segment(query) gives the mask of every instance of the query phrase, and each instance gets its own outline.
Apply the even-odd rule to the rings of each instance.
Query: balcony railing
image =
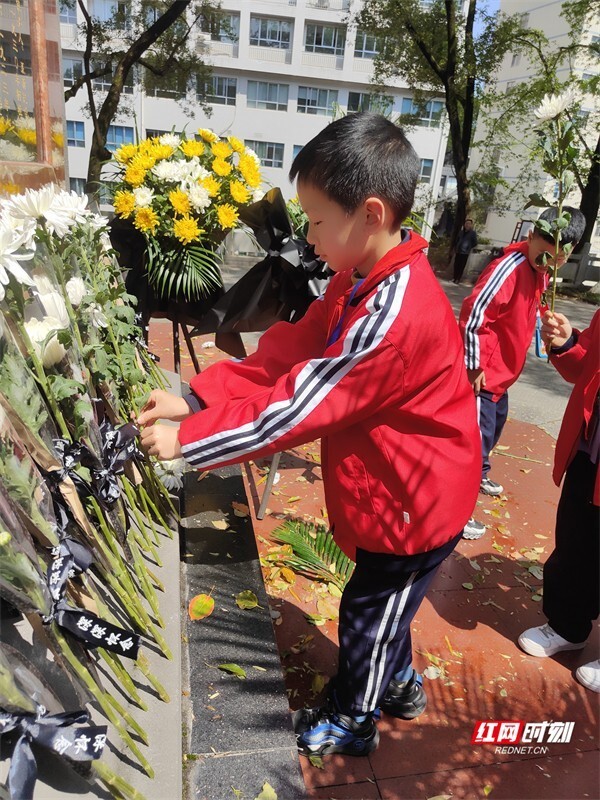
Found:
[[[306,0],[306,7],[312,8],[330,10],[348,10],[350,4],[350,0]]]
[[[285,49],[254,46],[249,46],[248,53],[250,59],[264,61],[290,64],[291,62],[292,53],[291,49]]]

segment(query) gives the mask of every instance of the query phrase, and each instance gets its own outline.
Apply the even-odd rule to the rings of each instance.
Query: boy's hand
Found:
[[[485,388],[486,384],[485,374],[483,368],[477,369],[467,369],[467,373],[469,381],[473,388],[475,395],[479,395],[480,391]]]
[[[182,398],[162,390],[153,390],[150,395],[148,401],[142,409],[137,419],[137,423],[141,426],[154,424],[159,419],[165,419],[180,422],[191,416],[192,412],[186,401]]]
[[[557,312],[546,311],[542,318],[542,325],[541,332],[542,338],[547,347],[561,347],[570,337],[572,333],[572,327],[566,316]]]
[[[162,460],[171,460],[181,457],[182,453],[178,437],[178,428],[173,426],[161,425],[149,425],[140,432],[141,444],[143,448],[148,454],[153,455]]]

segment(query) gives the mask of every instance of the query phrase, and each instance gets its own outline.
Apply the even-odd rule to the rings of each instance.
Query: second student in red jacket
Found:
[[[465,349],[465,363],[469,380],[477,398],[478,418],[481,435],[482,464],[480,492],[496,497],[504,491],[503,486],[489,478],[490,465],[489,454],[500,438],[508,413],[508,389],[518,378],[524,367],[527,353],[535,330],[536,318],[542,307],[542,296],[548,285],[548,261],[555,258],[555,247],[553,239],[533,229],[525,241],[505,247],[502,253],[485,268],[471,293],[462,304],[459,323]],[[561,233],[561,244],[577,244],[585,228],[585,218],[579,210],[569,207],[564,207],[571,215],[570,223]],[[463,538],[476,539],[485,534],[485,526],[471,517],[465,527]],[[556,208],[548,208],[541,214],[540,219],[551,221],[556,218]],[[561,249],[556,259],[557,266],[562,266],[566,258]]]
[[[294,723],[301,754],[369,754],[379,741],[373,713],[379,708],[397,717],[412,718],[424,710],[426,701],[420,678],[413,669],[410,624],[440,563],[456,547],[478,494],[480,464],[479,440],[474,399],[462,362],[462,345],[453,312],[425,257],[426,240],[400,226],[411,208],[419,172],[419,159],[400,128],[378,115],[357,113],[331,123],[303,148],[292,164],[291,178],[298,177],[298,196],[309,220],[308,240],[336,274],[322,299],[315,301],[303,319],[293,325],[281,321],[262,336],[257,352],[242,361],[217,363],[191,380],[192,402],[204,408],[193,415],[184,400],[155,391],[139,418],[143,444],[150,453],[168,459],[182,453],[191,465],[204,469],[257,458],[321,437],[323,478],[330,523],[337,543],[357,563],[343,594],[340,608],[338,673],[325,706],[296,712]],[[149,424],[164,416],[183,420],[180,429]]]

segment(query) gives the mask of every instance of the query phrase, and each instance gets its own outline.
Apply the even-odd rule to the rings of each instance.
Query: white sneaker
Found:
[[[576,671],[576,677],[579,683],[594,692],[600,693],[600,658],[587,664],[580,666]]]
[[[474,540],[478,539],[486,533],[486,526],[473,518],[470,518],[466,524],[463,530],[462,538],[470,540]]]
[[[523,650],[530,655],[540,657],[549,657],[560,651],[578,650],[583,648],[587,642],[573,643],[563,638],[551,628],[549,624],[545,624],[541,626],[528,629],[519,636],[518,643]]]

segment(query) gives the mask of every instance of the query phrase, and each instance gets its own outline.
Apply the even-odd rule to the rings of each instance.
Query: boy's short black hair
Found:
[[[586,224],[586,219],[581,211],[573,207],[567,206],[563,206],[563,210],[570,214],[571,218],[568,226],[561,231],[560,238],[561,245],[572,243],[575,246],[581,238],[584,232]],[[539,219],[551,222],[557,218],[557,207],[551,207],[546,209],[540,214]],[[554,244],[554,237],[535,228],[536,233],[549,243]]]
[[[408,215],[413,205],[415,190],[420,171],[420,160],[405,135],[402,129],[381,115],[370,113],[352,113],[331,123],[301,149],[295,158],[289,174],[290,180],[296,179],[312,184],[350,213],[354,212],[368,196],[376,196],[388,204],[394,213],[394,224],[397,228]]]

